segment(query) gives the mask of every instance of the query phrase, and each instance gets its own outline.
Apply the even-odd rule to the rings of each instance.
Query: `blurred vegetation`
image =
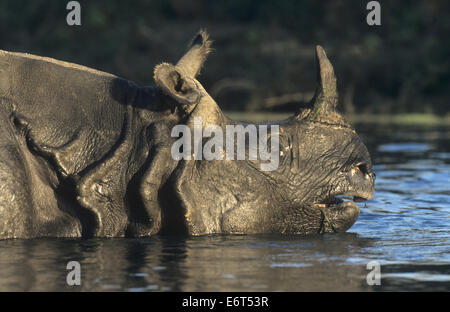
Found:
[[[450,106],[450,42],[450,4],[449,0],[397,1],[381,1],[381,26],[367,26],[367,1],[328,1],[306,0],[278,1],[261,0],[195,1],[178,0],[118,1],[79,0],[82,8],[82,26],[67,26],[66,21],[66,1],[48,0],[1,0],[0,5],[0,49],[25,52],[47,56],[88,66],[115,74],[143,85],[153,85],[153,67],[162,61],[175,62],[182,55],[190,38],[201,28],[206,28],[214,41],[214,49],[199,79],[223,108],[228,110],[271,111],[294,110],[298,103],[306,101],[311,97],[315,87],[315,69],[314,48],[316,44],[323,45],[336,70],[342,105],[340,109],[346,112],[363,114],[420,113],[448,114]]]

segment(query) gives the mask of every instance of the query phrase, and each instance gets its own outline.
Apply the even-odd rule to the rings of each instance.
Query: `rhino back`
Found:
[[[51,154],[64,174],[73,174],[78,172],[99,159],[110,150],[120,137],[127,114],[131,113],[132,109],[128,104],[133,102],[137,88],[133,83],[115,76],[78,65],[47,58],[26,54],[0,51],[0,94],[1,104],[8,107],[16,121],[26,126],[28,135],[35,148]]]

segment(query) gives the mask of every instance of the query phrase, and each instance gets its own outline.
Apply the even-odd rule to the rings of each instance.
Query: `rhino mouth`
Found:
[[[336,195],[329,197],[326,199],[318,203],[313,204],[314,207],[325,209],[332,209],[348,207],[349,206],[358,207],[357,203],[366,201],[367,200],[371,197],[365,194],[360,194],[362,195],[353,195],[355,196],[347,195]]]
[[[331,196],[321,202],[313,204],[313,208],[317,209],[321,212],[322,218],[319,229],[319,233],[324,233],[328,232],[331,233],[344,232],[350,228],[356,221],[360,213],[360,209],[357,203],[370,199],[370,194],[352,195],[344,194],[346,195],[337,195]]]

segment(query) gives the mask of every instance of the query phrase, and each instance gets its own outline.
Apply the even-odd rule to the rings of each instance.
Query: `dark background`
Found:
[[[267,111],[293,110],[297,103],[308,100],[315,88],[315,72],[314,45],[319,44],[324,47],[336,70],[342,105],[340,109],[348,113],[433,113],[445,116],[450,110],[450,66],[449,62],[450,6],[449,0],[399,1],[381,1],[381,26],[368,26],[366,21],[368,1],[321,1],[313,0],[279,1],[258,0],[198,1],[175,0],[125,1],[112,0],[104,1],[80,1],[82,26],[67,26],[66,19],[68,1],[42,0],[0,0],[0,49],[32,53],[77,63],[115,74],[143,85],[153,85],[153,67],[163,61],[175,63],[185,50],[187,43],[200,28],[206,28],[214,41],[213,50],[199,79],[221,107],[228,110]]]

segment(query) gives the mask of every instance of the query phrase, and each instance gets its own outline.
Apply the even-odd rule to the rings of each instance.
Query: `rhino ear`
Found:
[[[185,75],[185,73],[177,67],[167,63],[163,63],[155,67],[154,74],[154,78],[156,83],[163,91],[167,95],[171,97],[180,104],[191,105],[196,104],[200,101],[201,91],[195,80]]]
[[[199,73],[202,66],[211,50],[211,42],[208,35],[205,30],[200,30],[192,40],[188,47],[188,50],[182,58],[177,62],[176,67],[183,71],[186,75],[195,78]]]

